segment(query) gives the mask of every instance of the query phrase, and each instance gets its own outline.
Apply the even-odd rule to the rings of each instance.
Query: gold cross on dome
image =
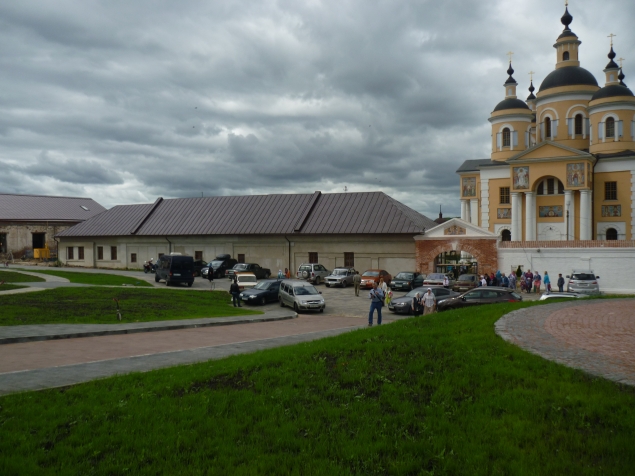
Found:
[[[507,53],[507,54],[509,57],[509,61],[511,64],[512,60],[512,56],[514,55],[514,53],[510,51],[510,52]]]
[[[565,7],[568,7],[568,2],[569,4],[568,0],[565,0]]]
[[[623,65],[622,64],[625,59],[623,58],[619,58],[618,60],[620,64],[620,68],[622,68]]]
[[[607,36],[610,38],[611,42],[611,48],[613,45],[613,39],[616,35],[617,37],[617,35],[611,33],[611,34]]]
[[[528,73],[530,76],[530,80],[532,83],[533,79],[533,74],[535,74],[535,72],[531,71]]]

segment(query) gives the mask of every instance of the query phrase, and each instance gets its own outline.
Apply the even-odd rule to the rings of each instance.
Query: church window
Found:
[[[544,126],[545,132],[545,138],[551,138],[551,118],[547,117],[546,119],[545,117],[545,124],[544,122],[545,128]]]
[[[536,195],[549,195],[564,194],[564,187],[563,183],[559,180],[555,178],[549,178],[541,181],[538,185],[536,191]]]
[[[501,187],[500,190],[500,204],[510,204],[510,187]]]
[[[613,181],[611,182],[605,182],[605,200],[617,200],[617,182]]]
[[[540,182],[537,188],[537,195],[544,195],[544,182]]]
[[[511,241],[511,234],[510,230],[504,229],[501,234],[502,240],[503,241]]]
[[[614,118],[610,117],[606,120],[605,124],[605,128],[606,128],[605,132],[605,136],[607,139],[610,138],[614,138],[615,136],[615,122]]]
[[[504,128],[502,132],[503,147],[510,147],[511,140],[511,136],[510,129],[508,128]]]
[[[568,61],[570,59],[570,55],[569,52],[564,52],[563,55],[563,61]]]
[[[610,228],[606,230],[606,240],[616,240],[618,239],[618,235],[617,230],[613,228]]]
[[[547,193],[548,195],[552,195],[556,192],[554,192],[554,187],[555,181],[552,177],[551,179],[547,179]]]
[[[583,114],[579,114],[575,116],[575,135],[582,135],[583,133]]]

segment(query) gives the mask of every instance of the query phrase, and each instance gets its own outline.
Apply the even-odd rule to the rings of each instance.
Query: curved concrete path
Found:
[[[612,300],[571,301],[522,309],[509,313],[495,323],[495,332],[507,341],[544,358],[620,383],[635,386],[635,299],[617,299]]]

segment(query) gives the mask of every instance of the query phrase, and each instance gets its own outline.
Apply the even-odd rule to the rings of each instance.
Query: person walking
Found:
[[[285,268],[285,273],[284,271],[285,277],[286,279],[290,279],[290,270],[287,268]]]
[[[533,277],[534,291],[534,293],[540,293],[541,283],[542,279],[538,271],[535,271],[535,273]]]
[[[388,289],[387,285],[384,281],[384,277],[380,277],[378,288],[379,288],[386,294]]]
[[[447,275],[444,275],[443,284],[444,287],[447,288],[449,287],[449,279]]]
[[[557,282],[558,288],[560,293],[564,292],[564,287],[565,281],[560,272]]]
[[[214,290],[215,288],[215,284],[213,278],[213,270],[211,266],[210,265],[208,273],[207,278],[210,284],[210,291]]]
[[[432,291],[429,287],[426,293],[423,298],[424,310],[423,314],[425,315],[434,313],[436,309],[436,298]]]
[[[485,277],[487,275],[481,275],[480,286],[486,287],[487,285],[487,281]]]
[[[549,276],[547,271],[544,272],[543,282],[545,286],[546,292],[548,294],[552,293],[551,292],[551,285]]]
[[[279,279],[284,279],[285,275],[283,273],[281,269],[279,269],[277,277]]]
[[[377,324],[381,326],[382,320],[382,314],[381,310],[384,304],[384,292],[378,287],[376,282],[372,282],[372,289],[369,293],[369,299],[371,299],[371,303],[370,308],[368,325],[370,328],[373,324],[373,315],[375,310],[377,310]]]
[[[360,287],[361,283],[361,276],[360,276],[358,271],[356,271],[354,276],[353,278],[353,282],[355,294],[357,296],[359,296]]]
[[[513,290],[516,290],[516,276],[514,273],[510,273],[509,278],[509,288]]]
[[[413,298],[411,304],[411,308],[415,317],[419,317],[421,314],[423,310],[423,306],[420,293],[417,292]]]
[[[240,289],[237,283],[237,279],[235,277],[230,287],[230,292],[232,296],[233,300],[233,306],[236,307],[242,307],[241,304],[239,294],[240,296]]]

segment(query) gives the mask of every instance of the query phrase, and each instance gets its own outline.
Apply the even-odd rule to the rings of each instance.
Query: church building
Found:
[[[489,119],[491,126],[491,155],[489,159],[465,161],[457,171],[461,187],[461,219],[492,233],[504,241],[635,240],[635,95],[624,83],[625,75],[617,63],[612,39],[602,87],[592,73],[582,67],[579,59],[580,39],[570,28],[573,18],[567,8],[561,19],[564,29],[554,44],[556,59],[555,69],[544,78],[536,94],[532,79],[526,101],[519,99],[511,59],[504,87],[504,99],[496,105]]]

